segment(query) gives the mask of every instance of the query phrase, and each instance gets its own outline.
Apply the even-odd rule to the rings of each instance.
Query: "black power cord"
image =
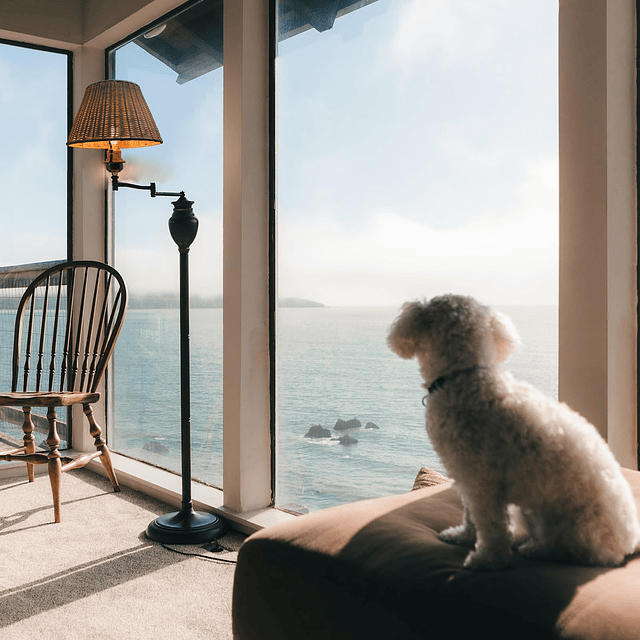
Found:
[[[222,558],[217,558],[198,553],[185,552],[162,543],[161,546],[165,549],[172,552],[187,556],[191,556],[201,558],[209,561],[230,564],[237,564],[237,560],[233,560]],[[225,547],[220,544],[218,540],[213,540],[200,548],[213,553],[219,553],[224,551],[233,552],[233,550]]]

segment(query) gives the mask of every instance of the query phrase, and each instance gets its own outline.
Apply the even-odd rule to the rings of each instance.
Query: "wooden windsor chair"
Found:
[[[72,261],[59,264],[43,272],[26,289],[18,305],[15,323],[12,368],[11,392],[0,393],[0,407],[21,407],[24,414],[22,447],[0,453],[0,460],[26,462],[29,482],[34,482],[34,464],[47,464],[53,497],[55,523],[60,522],[60,482],[62,473],[85,465],[96,457],[100,458],[115,491],[120,489],[101,429],[95,421],[91,405],[99,401],[100,395],[97,389],[113,350],[124,319],[127,305],[127,293],[123,278],[113,267],[96,261]],[[82,404],[97,451],[78,455],[74,458],[63,457],[59,450],[61,440],[58,433],[56,408]],[[35,407],[46,407],[48,424],[47,451],[36,451],[31,409]]]

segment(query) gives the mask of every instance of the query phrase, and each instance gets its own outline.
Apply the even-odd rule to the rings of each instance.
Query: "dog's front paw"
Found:
[[[469,553],[466,558],[463,566],[468,569],[478,571],[491,571],[500,570],[508,568],[511,562],[511,555],[506,552],[489,552],[476,550]]]
[[[439,538],[444,542],[461,546],[474,547],[476,540],[475,530],[471,530],[463,525],[458,525],[460,526],[451,527],[442,531],[439,535]]]
[[[522,556],[531,559],[543,559],[550,554],[548,549],[547,549],[537,541],[531,538],[526,541],[518,545],[517,548],[518,553]]]

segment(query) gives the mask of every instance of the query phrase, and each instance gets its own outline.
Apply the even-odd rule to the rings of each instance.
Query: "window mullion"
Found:
[[[240,0],[224,4],[224,195],[223,210],[224,256],[224,309],[223,313],[224,341],[224,477],[223,482],[225,507],[244,512],[270,506],[272,498],[270,367],[269,242],[270,223],[269,152],[269,0]]]

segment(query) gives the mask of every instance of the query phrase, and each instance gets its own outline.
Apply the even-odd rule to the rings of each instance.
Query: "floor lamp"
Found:
[[[151,197],[162,196],[177,197],[169,224],[170,233],[178,247],[180,262],[180,371],[181,393],[182,506],[179,511],[160,516],[149,524],[146,533],[150,539],[169,544],[201,544],[219,537],[227,527],[225,521],[212,513],[194,511],[191,495],[190,391],[189,304],[189,249],[197,234],[198,220],[192,210],[193,202],[186,199],[184,192],[157,192],[155,183],[142,185],[120,182],[118,176],[124,165],[120,149],[162,144],[162,139],[139,86],[135,83],[115,80],[106,80],[91,85],[87,88],[66,145],[73,147],[103,149],[107,150],[106,169],[111,173],[112,191],[125,187],[150,191]]]

